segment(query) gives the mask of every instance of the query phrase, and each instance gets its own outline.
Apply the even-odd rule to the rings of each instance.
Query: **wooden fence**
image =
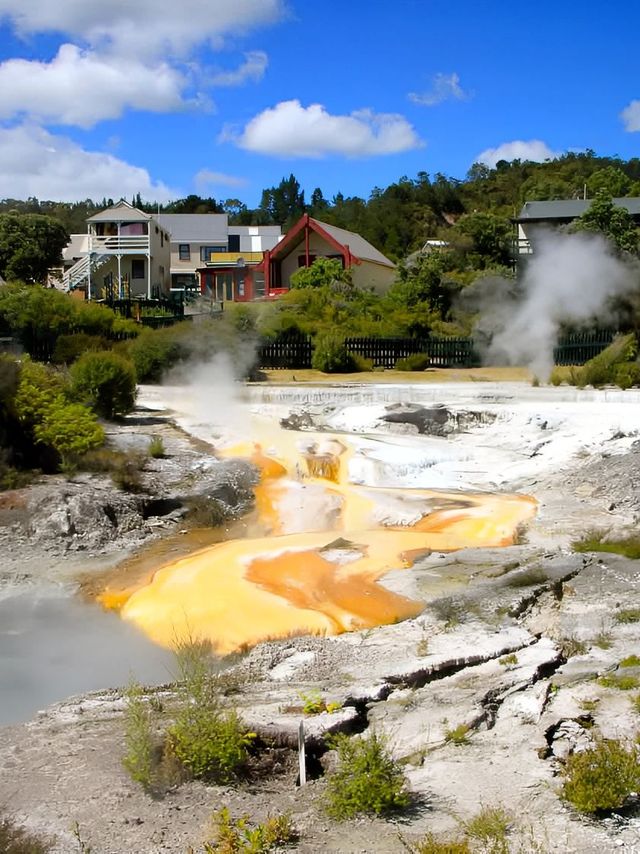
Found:
[[[468,367],[479,364],[479,359],[475,351],[473,338],[434,338],[417,339],[407,338],[347,338],[344,343],[349,351],[372,361],[374,367],[394,368],[397,361],[416,353],[423,353],[429,356],[431,365],[435,367]],[[258,349],[259,367],[265,369],[302,369],[311,367],[313,352],[313,342],[310,336],[264,342]],[[554,362],[558,365],[581,365],[599,353],[609,345],[616,334],[610,330],[595,330],[588,332],[571,334],[560,341],[554,349]]]

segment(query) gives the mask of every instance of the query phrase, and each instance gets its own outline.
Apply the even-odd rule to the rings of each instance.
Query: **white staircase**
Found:
[[[86,281],[88,283],[91,275],[97,271],[111,256],[108,254],[94,255],[86,255],[81,258],[70,268],[63,274],[62,281],[62,290],[69,291],[79,287]]]

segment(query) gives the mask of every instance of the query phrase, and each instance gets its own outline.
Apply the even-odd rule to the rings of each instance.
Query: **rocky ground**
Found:
[[[640,605],[638,562],[608,554],[573,554],[569,542],[591,527],[625,530],[634,525],[639,502],[640,446],[612,435],[610,443],[517,481],[540,499],[540,514],[522,544],[501,550],[468,549],[452,554],[431,554],[410,571],[391,572],[383,582],[395,591],[425,601],[425,611],[415,620],[332,638],[296,638],[258,646],[229,669],[234,692],[229,698],[252,730],[273,746],[267,776],[257,775],[233,788],[186,783],[153,800],[122,769],[124,700],[120,690],[112,689],[58,703],[27,723],[0,729],[0,806],[29,829],[53,836],[55,854],[81,850],[71,829],[75,822],[92,854],[175,854],[202,850],[213,812],[227,805],[234,815],[246,813],[257,821],[277,812],[290,812],[301,838],[293,850],[307,854],[323,852],[403,852],[428,831],[451,833],[482,806],[504,806],[512,815],[512,852],[640,852],[640,817],[635,809],[601,820],[582,818],[560,800],[558,772],[567,753],[590,743],[595,735],[633,738],[640,727],[629,693],[597,678],[617,674],[621,660],[640,651],[640,622],[624,622],[622,614]],[[119,431],[118,442],[147,443],[149,430],[162,433],[170,458],[151,463],[147,474],[154,496],[120,496],[120,505],[105,482],[57,483],[58,498],[52,513],[50,486],[37,485],[3,505],[2,549],[11,556],[2,569],[4,585],[33,581],[43,560],[72,576],[78,554],[108,562],[122,549],[172,530],[190,491],[211,491],[211,473],[219,465],[171,424],[150,424],[131,423]],[[323,738],[328,731],[362,732],[372,727],[387,736],[395,757],[402,762],[414,800],[409,812],[391,821],[363,819],[340,825],[327,819],[323,810],[324,772],[335,761]],[[343,709],[305,718],[312,781],[298,788],[295,743],[303,696],[317,692]],[[161,516],[148,515],[140,501],[180,499],[180,504]],[[215,489],[231,503],[243,504],[245,493],[219,492],[235,482],[230,469]],[[419,430],[431,421],[442,431],[443,419],[412,413]],[[155,691],[157,708],[170,708],[170,688]],[[103,519],[96,506],[113,506],[118,525]],[[463,724],[468,733],[456,744],[449,734]],[[438,599],[430,597],[434,576],[440,580]],[[640,676],[632,666],[624,674]],[[397,408],[389,410],[397,424]]]

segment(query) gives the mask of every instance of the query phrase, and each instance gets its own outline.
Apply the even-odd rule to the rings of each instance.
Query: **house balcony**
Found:
[[[88,236],[88,250],[89,254],[109,255],[138,255],[142,253],[146,254],[150,254],[150,240],[149,235],[111,235],[105,236],[90,234]]]

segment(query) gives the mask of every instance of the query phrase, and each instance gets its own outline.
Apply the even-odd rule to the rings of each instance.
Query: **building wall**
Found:
[[[352,270],[354,285],[360,289],[367,290],[372,289],[379,294],[385,293],[394,281],[396,274],[395,268],[391,268],[374,262],[364,260],[358,265],[353,265]]]

